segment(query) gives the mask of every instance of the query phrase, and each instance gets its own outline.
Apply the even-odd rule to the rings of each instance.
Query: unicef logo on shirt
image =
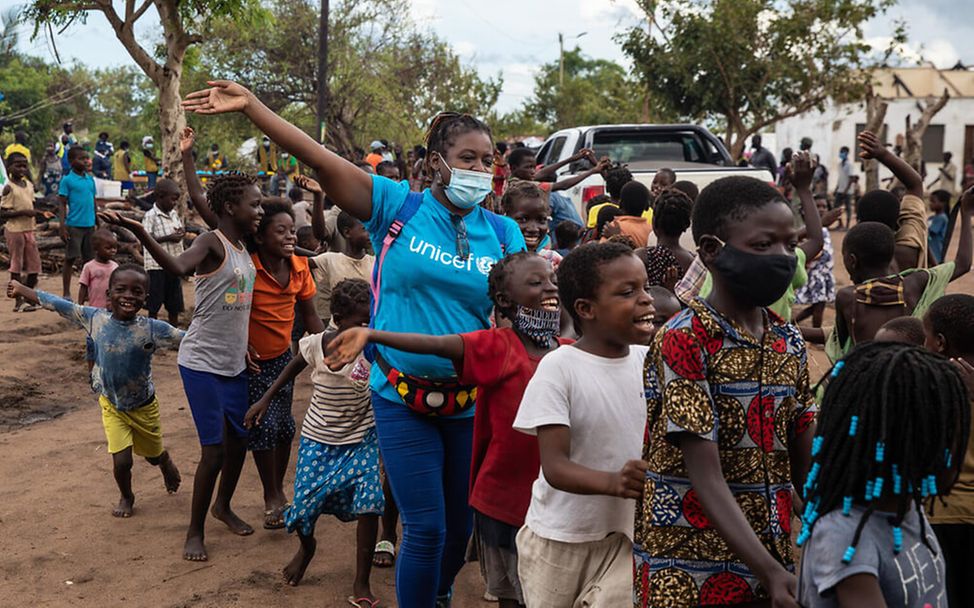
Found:
[[[485,275],[489,275],[489,273],[492,267],[497,261],[493,258],[485,256],[476,259],[476,265],[479,272]]]

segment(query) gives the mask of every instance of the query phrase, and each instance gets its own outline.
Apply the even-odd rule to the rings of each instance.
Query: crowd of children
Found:
[[[972,267],[974,189],[961,194],[955,260],[945,263],[951,193],[933,191],[926,221],[920,177],[868,131],[860,135],[861,156],[887,165],[906,189],[902,199],[882,190],[863,194],[840,253],[853,285],[837,290],[829,225],[842,213],[811,193],[815,166],[807,152],[787,157],[782,176],[801,206],[802,230],[782,189],[750,178],[727,176],[701,190],[662,168],[647,188],[622,167],[585,149],[570,159],[605,177],[608,195],[589,200],[586,219],[562,211],[558,193],[578,182],[556,179],[558,166],[538,167],[530,150],[514,148],[497,172],[490,128],[470,115],[443,113],[431,121],[420,180],[399,181],[399,167],[375,153],[367,168],[340,158],[270,111],[249,90],[222,80],[186,98],[185,109],[201,114],[240,111],[280,147],[317,172],[318,181],[294,175],[287,198],[264,195],[251,176],[231,173],[212,178],[205,192],[194,170],[192,128],[180,134],[190,204],[210,229],[184,249],[185,228],[176,209],[180,185],[163,177],[155,186],[154,205],[140,222],[106,210],[97,219],[130,230],[145,248],[145,267],[115,263],[116,235],[97,224],[87,153],[74,147],[59,190],[68,260],[84,259],[76,304],[70,301],[71,264],[66,264],[62,299],[38,290],[32,185],[23,153],[10,152],[0,211],[11,252],[9,295],[19,311],[43,305],[81,327],[120,496],[113,515],[133,516],[132,453],[161,468],[167,491],[176,492],[181,478],[163,443],[150,359],[159,348],[178,348],[179,371],[201,445],[183,559],[206,561],[205,524],[208,512],[242,537],[255,532],[230,506],[249,449],[264,488],[264,528],[297,533],[297,551],[282,573],[288,585],[300,584],[317,550],[316,523],[322,514],[357,523],[355,565],[348,604],[371,608],[381,604],[370,583],[372,567],[395,565],[397,605],[410,608],[450,606],[455,576],[466,560],[478,560],[488,594],[503,607],[766,605],[780,606],[969,605],[974,594],[964,570],[974,555],[974,457],[968,449],[974,381],[974,296],[944,293],[947,285]],[[313,393],[300,430],[293,493],[283,487],[297,426],[292,413],[293,382],[309,366]],[[814,386],[805,339],[824,342],[824,311],[835,300],[835,325],[826,342],[833,367]],[[182,277],[194,274],[195,305],[187,331],[176,329],[183,308]],[[680,243],[691,229],[696,252]],[[399,510],[404,532],[397,552]],[[170,323],[155,318],[165,306]]]

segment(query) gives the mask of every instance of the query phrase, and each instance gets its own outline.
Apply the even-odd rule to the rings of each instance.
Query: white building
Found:
[[[930,97],[940,98],[945,88],[950,92],[950,99],[941,111],[934,116],[923,140],[923,157],[927,165],[926,185],[934,180],[944,152],[953,152],[953,162],[957,166],[959,182],[964,164],[974,162],[974,69],[939,70],[929,67],[884,69],[877,72],[874,91],[889,102],[884,126],[886,143],[893,144],[905,133],[907,117],[914,123],[922,112],[916,105]],[[777,123],[774,140],[779,158],[782,148],[791,147],[797,150],[801,138],[810,137],[813,141],[812,153],[818,154],[830,172],[830,190],[834,185],[840,147],[850,147],[850,160],[857,154],[856,136],[866,122],[865,103],[836,105],[831,103],[823,112],[812,111]],[[889,173],[881,168],[880,179],[889,178]],[[856,162],[855,173],[861,173],[861,166]]]

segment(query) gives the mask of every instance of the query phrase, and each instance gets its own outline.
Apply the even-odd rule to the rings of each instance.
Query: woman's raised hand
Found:
[[[223,80],[207,81],[211,88],[193,92],[187,95],[182,104],[183,108],[188,111],[200,114],[217,114],[244,111],[248,106],[253,96],[249,90],[235,82]]]

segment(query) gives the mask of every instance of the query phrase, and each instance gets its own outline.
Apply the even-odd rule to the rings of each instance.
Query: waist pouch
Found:
[[[417,413],[429,416],[454,416],[472,407],[476,400],[477,386],[462,385],[454,379],[443,380],[424,378],[406,374],[393,367],[380,355],[376,353],[375,362],[385,377],[394,388],[404,404]]]

